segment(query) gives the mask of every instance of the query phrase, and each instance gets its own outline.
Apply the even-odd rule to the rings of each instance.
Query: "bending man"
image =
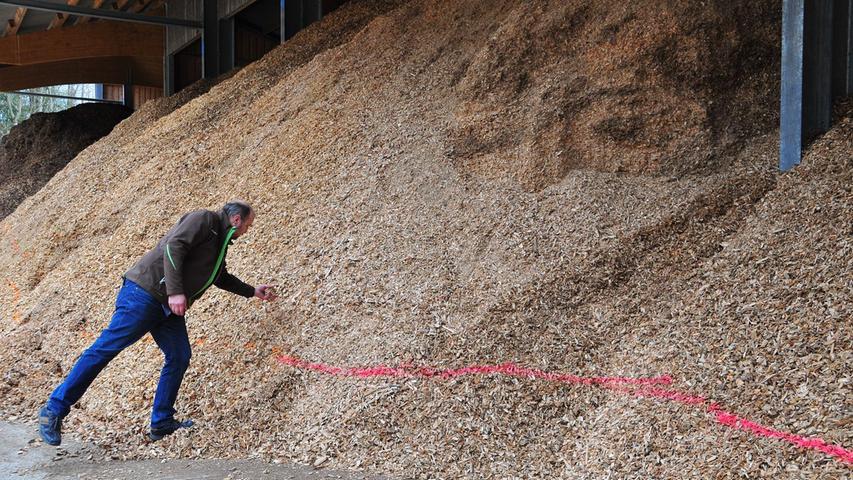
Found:
[[[116,301],[116,308],[109,325],[98,338],[80,357],[61,385],[56,388],[39,414],[39,430],[44,441],[51,445],[60,445],[62,421],[100,372],[115,356],[149,332],[164,355],[165,359],[154,399],[149,437],[157,441],[179,429],[192,426],[192,421],[176,421],[174,405],[184,374],[189,364],[191,353],[184,315],[187,310],[211,285],[248,298],[257,297],[263,300],[273,300],[277,297],[269,285],[252,287],[226,271],[225,258],[228,247],[234,240],[247,232],[254,220],[254,211],[247,203],[235,201],[225,204],[220,212],[197,210],[184,215],[174,227],[123,276],[124,280]]]

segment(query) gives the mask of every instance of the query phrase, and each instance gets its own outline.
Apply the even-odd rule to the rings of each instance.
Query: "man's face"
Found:
[[[240,215],[234,215],[230,217],[231,225],[237,228],[232,238],[237,238],[239,237],[248,231],[252,224],[255,216],[253,210],[244,221]]]

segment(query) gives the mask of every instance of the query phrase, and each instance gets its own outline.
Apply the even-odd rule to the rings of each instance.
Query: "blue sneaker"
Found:
[[[39,433],[44,442],[53,446],[58,446],[61,442],[61,432],[62,418],[52,412],[45,407],[43,407],[39,413]]]
[[[152,427],[148,437],[153,441],[157,441],[169,435],[182,428],[191,428],[195,423],[191,420],[179,421],[172,419],[164,424],[157,427]]]

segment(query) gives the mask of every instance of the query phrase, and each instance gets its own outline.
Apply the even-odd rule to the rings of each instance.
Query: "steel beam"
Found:
[[[39,93],[32,92],[16,91],[10,91],[8,92],[3,92],[3,93],[20,95],[25,96],[30,96],[51,98],[62,99],[77,100],[89,102],[106,103],[119,104],[123,103],[119,101],[110,100],[106,100],[102,98],[97,98],[77,97],[60,95]]]
[[[123,84],[123,98],[122,102],[124,106],[133,109],[133,86],[130,82],[130,80]]]
[[[235,18],[233,16],[219,20],[219,43],[220,47],[219,68],[219,73],[225,73],[235,68]]]
[[[314,22],[322,19],[323,13],[323,4],[322,0],[280,0],[281,21],[282,42],[291,37]]]
[[[54,3],[42,0],[0,0],[0,5],[7,5],[37,10],[113,20],[159,25],[166,25],[190,28],[202,28],[202,22],[173,18],[156,16],[152,16],[126,12],[103,9],[97,9]]]
[[[833,98],[843,97],[853,95],[853,0],[835,0],[833,7],[832,36],[832,94]]]
[[[202,59],[202,78],[215,78],[219,73],[219,24],[217,0],[203,0],[202,9],[203,24],[201,49]]]
[[[804,37],[803,106],[803,142],[808,143],[817,136],[829,130],[831,125],[832,105],[831,85],[832,59],[832,16],[834,0],[814,0],[806,2],[805,10]]]
[[[782,65],[780,123],[780,170],[787,171],[799,164],[804,144],[829,129],[831,123],[833,51],[832,45],[833,3],[837,0],[783,0],[782,42]]]
[[[279,0],[280,12],[280,44],[285,43],[287,37],[286,34],[286,0]]]
[[[783,0],[782,36],[780,127],[780,170],[785,171],[789,170],[800,163],[802,143],[803,81],[803,32],[805,8],[804,0]]]
[[[841,38],[840,40],[842,44],[846,44],[846,81],[845,96],[853,96],[853,0],[848,0],[847,9],[847,39]]]
[[[174,54],[164,54],[163,75],[163,93],[165,98],[175,93],[174,76],[175,69],[174,64]]]

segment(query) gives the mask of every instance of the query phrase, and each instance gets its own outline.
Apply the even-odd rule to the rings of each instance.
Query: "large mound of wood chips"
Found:
[[[281,353],[342,366],[410,363],[445,368],[506,362],[581,375],[673,376],[675,388],[714,400],[735,413],[780,430],[853,447],[851,376],[853,123],[849,108],[840,110],[835,128],[811,146],[798,170],[776,174],[780,1],[674,2],[355,0],[263,58],[170,113],[168,101],[132,117],[84,152],[0,224],[0,398],[5,416],[31,416],[108,320],[121,276],[185,211],[218,207],[230,198],[245,198],[257,207],[255,227],[229,250],[229,270],[252,283],[276,283],[283,297],[273,305],[210,291],[187,315],[194,356],[178,401],[179,415],[194,418],[199,425],[154,444],[143,441],[162,356],[148,337],[114,360],[66,420],[66,433],[95,442],[116,458],[252,457],[372,470],[406,478],[839,478],[850,468],[826,455],[724,427],[703,412],[677,403],[627,396],[588,386],[492,376],[445,379],[363,379],[332,377],[287,367],[276,360]]]

